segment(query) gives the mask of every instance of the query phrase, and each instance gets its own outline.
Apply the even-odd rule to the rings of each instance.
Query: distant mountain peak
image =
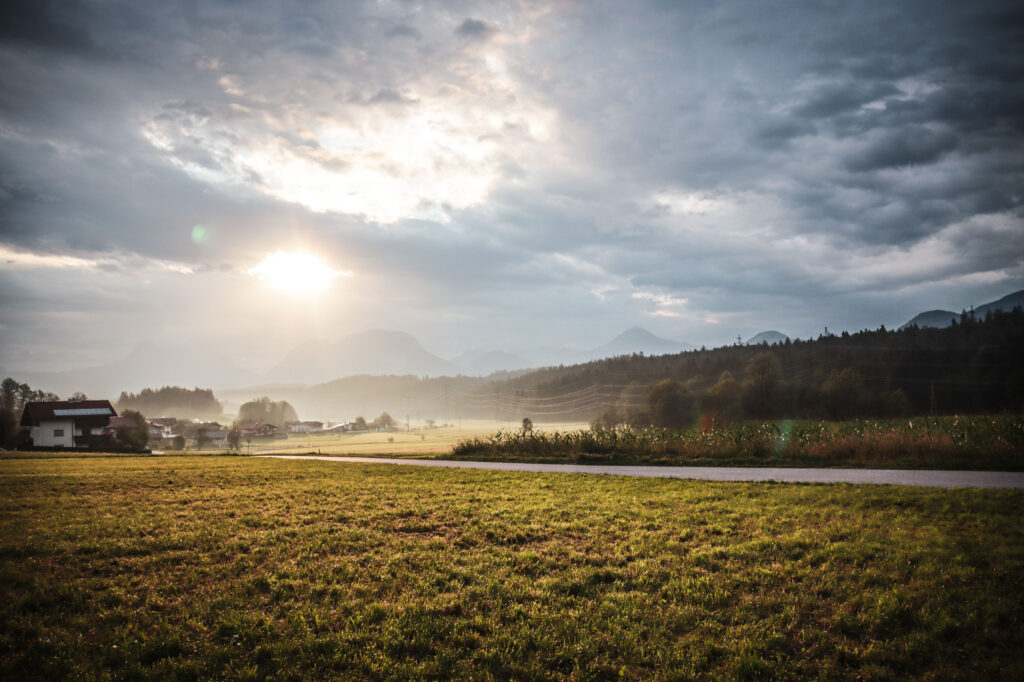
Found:
[[[640,340],[661,339],[653,333],[642,327],[634,326],[621,333],[615,340]]]
[[[402,331],[371,329],[350,334],[332,343],[302,344],[291,351],[267,374],[267,380],[273,382],[294,382],[314,384],[348,376],[365,375],[403,375],[434,376],[454,374],[455,366],[425,350],[414,336]]]
[[[671,354],[694,348],[692,345],[660,337],[642,327],[636,326],[626,330],[611,341],[599,347],[585,353],[591,359],[636,353],[643,353],[651,355]]]
[[[784,343],[790,340],[788,336],[775,330],[767,330],[757,334],[746,341],[746,345],[758,345],[765,343],[772,345],[778,343]]]

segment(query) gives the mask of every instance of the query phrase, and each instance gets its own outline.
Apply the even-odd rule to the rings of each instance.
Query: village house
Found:
[[[207,431],[204,438],[204,443],[215,448],[220,448],[227,447],[228,430],[221,428]]]
[[[291,433],[301,433],[305,434],[312,433],[319,433],[324,430],[324,426],[323,422],[315,421],[294,421],[287,424],[288,428]]]
[[[324,431],[331,433],[365,433],[369,430],[364,422],[360,423],[358,422],[346,421],[346,422],[335,424],[325,428]]]
[[[108,400],[30,402],[26,404],[19,424],[30,429],[31,443],[33,447],[48,448],[85,449],[107,447],[109,438],[104,435],[104,431],[112,419],[118,415]]]
[[[244,440],[250,440],[260,438],[275,438],[277,433],[277,428],[271,424],[261,423],[250,423],[239,426],[239,429]]]

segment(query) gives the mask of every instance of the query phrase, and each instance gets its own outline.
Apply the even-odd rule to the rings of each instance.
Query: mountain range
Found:
[[[312,340],[295,347],[267,372],[259,373],[242,369],[224,355],[188,347],[143,342],[123,359],[97,366],[61,371],[0,372],[32,387],[54,392],[63,397],[80,390],[90,396],[108,396],[114,400],[122,391],[137,392],[146,387],[155,388],[166,385],[213,387],[219,391],[247,387],[264,388],[269,385],[314,385],[345,377],[362,375],[483,376],[544,366],[569,365],[612,356],[636,353],[653,354],[678,353],[694,346],[659,337],[644,329],[636,327],[628,330],[609,342],[591,349],[537,348],[515,352],[495,351],[469,351],[447,360],[424,349],[416,338],[404,332],[383,330],[369,330],[349,335],[335,341]]]
[[[305,383],[319,383],[347,376],[380,374],[434,376],[458,374],[459,369],[456,365],[425,350],[413,336],[403,332],[379,330],[369,330],[344,337],[335,342],[311,341],[297,347],[287,354],[285,358],[268,372],[267,379],[272,382]]]
[[[79,390],[91,396],[108,396],[115,400],[122,390],[136,392],[146,387],[156,388],[165,385],[212,387],[219,390],[248,387],[247,391],[273,384],[314,385],[349,376],[366,375],[464,376],[480,377],[535,368],[578,364],[609,357],[642,353],[646,355],[666,355],[693,349],[692,345],[659,337],[644,328],[632,327],[607,343],[590,348],[579,349],[544,347],[510,350],[470,350],[447,360],[424,349],[414,337],[404,332],[380,330],[363,331],[332,341],[309,341],[297,346],[267,372],[259,373],[241,368],[225,355],[204,349],[153,343],[142,344],[122,359],[102,365],[65,371],[38,371],[20,372],[0,369],[0,376],[10,376],[33,387],[66,396]],[[902,326],[945,327],[961,315],[952,311],[933,310],[920,313]],[[984,316],[986,312],[1024,306],[1024,289],[972,309],[976,316]],[[788,338],[779,331],[765,331],[748,340],[746,344],[783,343]]]

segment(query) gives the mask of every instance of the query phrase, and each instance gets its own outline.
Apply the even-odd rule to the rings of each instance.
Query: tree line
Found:
[[[29,402],[46,401],[57,401],[61,399],[54,393],[41,390],[33,389],[26,383],[21,383],[10,377],[6,377],[0,384],[0,444],[4,444],[10,438],[19,431],[19,424],[24,405]]]
[[[288,422],[298,421],[297,411],[286,401],[274,401],[267,397],[263,397],[243,404],[240,407],[235,424],[260,423],[270,424],[278,428],[284,428]]]
[[[601,423],[657,423],[678,418],[672,414],[719,420],[793,418],[836,419],[914,415],[1021,413],[1024,408],[1024,365],[1019,352],[1024,346],[1024,311],[1019,310],[989,313],[982,318],[965,313],[949,328],[880,329],[838,334],[823,333],[817,339],[756,346],[738,345],[650,357],[639,354],[606,359],[576,366],[548,368],[474,392],[481,412],[502,409],[529,415],[532,405],[549,420],[592,420]]]
[[[220,416],[223,412],[223,406],[214,396],[212,389],[191,389],[175,386],[165,386],[158,389],[145,388],[138,393],[122,392],[117,402],[117,410],[135,410],[148,415],[184,418],[200,418]]]

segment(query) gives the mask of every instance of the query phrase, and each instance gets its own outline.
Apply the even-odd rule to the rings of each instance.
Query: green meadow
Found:
[[[4,459],[0,467],[0,678],[152,680],[241,679],[716,679],[1023,679],[1024,626],[1024,491],[918,489],[876,486],[719,483],[615,477],[446,470],[208,456],[184,457]]]
[[[242,451],[254,454],[305,454],[311,451],[335,455],[377,455],[425,457],[448,456],[456,445],[466,440],[485,438],[498,432],[514,431],[518,425],[510,421],[480,420],[467,420],[458,423],[432,428],[413,428],[407,431],[401,429],[391,432],[291,434],[287,439],[254,442],[250,444],[243,444]],[[538,425],[537,433],[569,432],[584,429],[586,424],[578,423],[557,423]]]

